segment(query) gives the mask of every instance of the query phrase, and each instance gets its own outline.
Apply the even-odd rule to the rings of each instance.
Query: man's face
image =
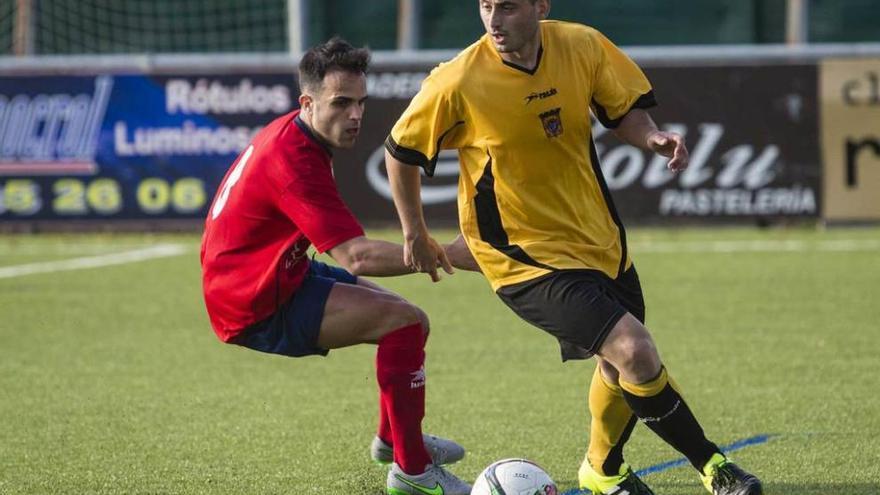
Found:
[[[533,4],[530,0],[479,0],[480,14],[485,29],[492,39],[498,51],[502,53],[517,52],[534,39],[539,28],[539,23],[545,13],[542,9],[548,6],[544,0],[539,0]]]
[[[311,126],[321,139],[331,146],[337,148],[352,148],[360,131],[365,107],[365,102],[367,95],[365,74],[336,70],[326,73],[319,93],[306,95],[301,102],[304,112],[308,113]]]

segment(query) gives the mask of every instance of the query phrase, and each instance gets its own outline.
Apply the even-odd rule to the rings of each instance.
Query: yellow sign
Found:
[[[821,98],[824,196],[823,218],[833,221],[880,220],[880,59],[833,59],[821,63],[820,98]]]
[[[110,217],[122,210],[126,202],[136,203],[140,212],[149,215],[163,214],[170,209],[178,213],[192,214],[202,209],[208,200],[203,180],[193,177],[186,177],[171,181],[156,177],[143,179],[136,187],[136,200],[126,199],[124,191],[116,179],[100,177],[90,181],[77,178],[63,178],[56,180],[46,192],[37,181],[28,178],[0,180],[0,214],[7,212],[11,214],[8,218],[23,219],[50,211],[55,215],[85,215],[93,213]]]

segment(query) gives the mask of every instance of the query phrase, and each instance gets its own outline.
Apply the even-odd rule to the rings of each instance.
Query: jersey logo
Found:
[[[307,256],[310,243],[310,241],[304,236],[294,244],[289,250],[284,261],[284,269],[287,270],[291,269]]]
[[[543,127],[548,138],[554,138],[563,134],[563,126],[561,118],[561,108],[557,108],[543,113],[542,112],[539,116],[542,122]]]
[[[526,105],[530,104],[533,100],[538,99],[542,100],[553,96],[557,94],[558,92],[556,88],[551,88],[545,91],[539,92],[534,92],[524,98],[526,101],[525,103]]]

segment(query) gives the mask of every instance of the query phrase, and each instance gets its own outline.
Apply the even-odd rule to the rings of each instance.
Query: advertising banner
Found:
[[[0,77],[0,220],[202,219],[224,173],[255,132],[271,120],[298,107],[295,77],[287,72],[244,75],[129,75]],[[816,68],[807,64],[758,67],[660,67],[647,70],[661,106],[651,112],[662,127],[685,135],[691,152],[691,169],[675,176],[664,170],[665,161],[621,142],[595,122],[594,135],[606,178],[624,221],[750,221],[756,218],[815,217],[821,209]],[[431,68],[426,65],[375,67],[367,77],[369,98],[361,136],[354,149],[334,152],[335,175],[343,196],[357,216],[369,226],[397,223],[383,160],[383,141]],[[430,225],[455,225],[458,172],[457,153],[442,152],[434,177],[423,181],[423,200]]]
[[[845,60],[825,60],[821,67],[822,136],[824,163],[824,218],[830,221],[880,221],[880,59],[849,59]]]
[[[816,67],[808,65],[787,66],[656,68],[646,70],[661,105],[650,112],[662,128],[685,135],[691,154],[691,168],[675,176],[665,169],[666,160],[620,142],[613,134],[594,121],[593,131],[604,175],[624,221],[673,222],[691,221],[736,222],[784,218],[813,218],[819,215],[821,178],[818,126]],[[380,74],[388,88],[404,88],[397,92],[371,92],[366,118],[366,132],[359,148],[337,158],[337,178],[355,212],[369,220],[395,222],[382,156],[382,140],[419,85],[414,84],[415,72]],[[423,200],[429,222],[455,223],[458,165],[456,152],[442,152],[434,178],[423,179]],[[340,166],[342,157],[352,165]]]
[[[293,109],[297,94],[290,74],[261,76],[190,76],[100,75],[92,77],[0,77],[0,219],[28,220],[193,218],[202,216],[227,167],[261,126],[271,119]]]
[[[636,220],[703,219],[715,222],[788,217],[816,217],[819,212],[820,175],[816,97],[816,69],[811,66],[767,66],[753,67],[660,68],[647,71],[658,97],[659,106],[651,112],[660,127],[684,135],[690,151],[690,167],[676,176],[665,170],[666,159],[621,144],[599,126],[594,127],[604,174],[623,217]]]

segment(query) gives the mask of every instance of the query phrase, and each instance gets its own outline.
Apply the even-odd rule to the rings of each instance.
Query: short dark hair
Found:
[[[350,43],[338,36],[334,37],[324,43],[310,48],[304,55],[299,64],[299,77],[300,89],[320,90],[325,75],[332,70],[340,70],[353,73],[366,73],[370,60],[370,51],[366,48],[355,48]]]

